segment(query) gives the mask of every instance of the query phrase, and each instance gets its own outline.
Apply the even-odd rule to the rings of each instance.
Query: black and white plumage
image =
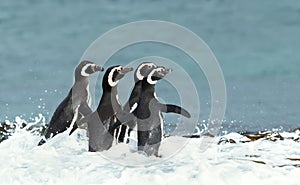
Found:
[[[163,121],[162,112],[168,113],[171,112],[183,115],[184,116],[190,118],[189,112],[184,109],[180,107],[175,105],[165,104],[160,103],[156,97],[155,92],[155,85],[157,81],[165,77],[165,75],[172,71],[163,67],[157,67],[151,71],[147,78],[144,78],[142,82],[142,91],[139,98],[139,102],[135,110],[132,112],[136,118],[137,122],[138,150],[145,152],[148,156],[153,155],[158,156],[158,152],[159,148],[163,135]]]
[[[86,118],[87,126],[88,124],[89,144],[89,151],[93,152],[98,151],[108,150],[112,146],[113,140],[113,135],[114,129],[112,129],[114,125],[117,121],[118,113],[122,114],[122,107],[118,99],[117,88],[119,80],[125,76],[125,74],[133,70],[134,69],[130,67],[115,66],[108,68],[103,78],[102,82],[102,86],[103,92],[100,102],[96,111]]]
[[[73,132],[77,127],[74,123],[81,118],[86,116],[92,112],[90,108],[90,103],[91,99],[89,95],[88,83],[88,76],[98,71],[104,71],[103,67],[98,66],[94,63],[89,61],[83,61],[75,68],[75,81],[67,96],[59,105],[55,111],[51,119],[48,127],[45,133],[44,138],[40,141],[38,145],[41,145],[45,143],[47,139],[54,137],[56,135],[65,131],[72,125],[74,126]]]
[[[142,80],[149,75],[149,74],[153,69],[157,67],[154,63],[150,62],[142,62],[137,68],[134,73],[134,79],[135,83],[134,88],[133,88],[128,101],[123,108],[124,113],[132,113],[135,108],[137,107],[139,100],[140,95],[142,91]],[[129,141],[128,137],[130,136],[130,132],[133,130],[136,125],[136,119],[128,121],[126,124],[120,126],[120,128],[116,129],[116,133],[115,134],[118,141],[119,142],[124,142],[124,141],[127,135],[126,143],[130,142]]]

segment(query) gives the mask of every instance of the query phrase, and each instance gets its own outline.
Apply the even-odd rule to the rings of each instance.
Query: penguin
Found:
[[[85,119],[87,122],[88,127],[89,143],[89,152],[97,152],[107,150],[112,146],[113,141],[114,125],[117,121],[119,115],[123,116],[122,111],[122,106],[118,99],[117,88],[119,80],[123,78],[127,73],[134,69],[130,67],[125,67],[119,65],[108,68],[103,77],[102,84],[102,89],[103,91],[102,96],[96,111],[94,112]]]
[[[90,107],[91,103],[91,98],[89,92],[88,79],[89,75],[99,71],[103,71],[105,68],[98,66],[94,63],[89,61],[83,61],[75,68],[75,81],[67,96],[59,105],[56,109],[51,119],[48,127],[45,132],[44,138],[38,143],[39,146],[45,143],[48,139],[53,137],[56,135],[65,131],[73,124],[73,128],[70,134],[75,131],[78,126],[74,123],[78,120],[92,113],[92,111]]]
[[[134,73],[134,80],[135,84],[133,89],[127,102],[123,108],[124,113],[128,113],[135,108],[139,101],[139,97],[142,90],[142,80],[149,75],[149,74],[153,69],[157,67],[155,63],[149,62],[142,62],[137,68]],[[127,121],[126,125],[121,125],[121,128],[117,128],[115,133],[116,137],[116,138],[119,143],[124,142],[126,133],[127,133],[127,139],[126,144],[127,142],[128,144],[129,140],[130,133],[136,125],[136,120],[132,120],[128,122]]]
[[[148,77],[151,71],[157,67],[155,63],[149,62],[142,62],[138,67],[135,72],[134,77],[135,85],[130,96],[128,101],[125,105],[123,109],[125,113],[130,114],[132,114],[134,110],[137,106],[139,103],[139,98],[142,91],[142,87],[143,79]],[[127,123],[123,124],[121,123],[116,124],[116,127],[118,124],[122,125],[120,129],[116,129],[117,134],[119,134],[117,138],[118,142],[120,143],[124,142],[124,141],[127,135],[126,143],[129,143],[129,138],[132,131],[136,126],[136,115],[131,115],[132,120],[129,120]],[[165,106],[169,109],[165,109],[166,111],[175,113],[179,114],[183,113],[180,111],[182,110],[175,107],[172,105],[166,104]],[[125,136],[126,132],[128,134]]]
[[[167,113],[171,112],[175,113],[180,114],[188,118],[192,117],[187,110],[176,105],[164,104],[160,103],[155,94],[155,86],[158,81],[166,76],[171,70],[161,66],[159,66],[151,71],[147,78],[144,78],[142,82],[142,90],[139,98],[139,102],[133,112],[137,119],[137,128],[138,150],[146,153],[146,155],[151,156],[151,155],[158,156],[158,152],[163,135],[163,121],[162,112]]]

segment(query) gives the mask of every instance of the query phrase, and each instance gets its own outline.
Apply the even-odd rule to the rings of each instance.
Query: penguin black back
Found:
[[[103,93],[99,104],[96,111],[92,113],[92,114],[87,121],[88,125],[89,139],[89,151],[95,152],[96,151],[101,151],[109,149],[111,147],[113,139],[112,134],[114,132],[109,129],[115,124],[118,111],[121,111],[121,105],[118,100],[117,93],[117,87],[119,80],[125,76],[128,72],[132,71],[133,68],[120,66],[117,66],[113,66],[108,68],[103,78],[102,83]]]

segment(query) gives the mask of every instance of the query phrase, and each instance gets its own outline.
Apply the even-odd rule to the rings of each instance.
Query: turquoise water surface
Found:
[[[181,25],[193,31],[208,44],[217,58],[223,71],[227,87],[227,106],[223,130],[231,131],[273,129],[289,130],[300,126],[299,116],[300,112],[299,102],[300,86],[300,3],[295,0],[282,1],[278,0],[270,1],[219,0],[213,1],[205,0],[179,1],[140,1],[134,0],[126,1],[110,0],[100,1],[58,1],[41,1],[29,0],[19,1],[1,0],[0,8],[0,121],[9,120],[13,121],[16,115],[29,120],[41,113],[49,120],[56,107],[67,94],[73,82],[73,72],[85,50],[98,36],[115,27],[129,22],[141,20],[161,20],[170,21]],[[132,46],[120,51],[110,59],[111,64],[126,64],[138,58],[155,55],[164,57],[182,64],[192,60],[179,50],[159,44],[144,43]],[[210,107],[210,94],[208,85],[203,75],[186,66],[191,76],[199,81],[197,88],[201,95],[201,111],[200,116],[203,121],[208,119]],[[168,102],[176,102],[176,95],[172,95],[162,82],[158,87],[158,95]],[[99,100],[101,90],[96,91],[96,104]],[[125,102],[127,95],[121,95],[121,101]]]

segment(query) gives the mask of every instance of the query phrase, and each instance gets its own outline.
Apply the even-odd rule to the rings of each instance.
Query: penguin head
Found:
[[[144,62],[140,64],[135,71],[134,80],[136,82],[140,80],[143,80],[143,78],[147,77],[152,70],[157,67],[156,64],[155,64],[151,62]]]
[[[173,70],[169,69],[168,69],[162,66],[159,66],[157,67],[150,72],[147,78],[147,81],[148,83],[153,85],[157,83],[157,81],[163,78],[169,73]]]
[[[133,68],[131,67],[124,67],[120,65],[116,65],[118,66],[113,66],[107,69],[107,70],[103,78],[103,87],[104,89],[106,85],[110,85],[108,86],[113,87],[117,85],[120,79],[124,77],[127,73],[133,70]]]
[[[98,71],[103,71],[104,69],[105,68],[96,65],[95,63],[85,60],[86,61],[82,61],[77,67],[75,71],[75,77],[78,78],[88,77],[90,75]]]

